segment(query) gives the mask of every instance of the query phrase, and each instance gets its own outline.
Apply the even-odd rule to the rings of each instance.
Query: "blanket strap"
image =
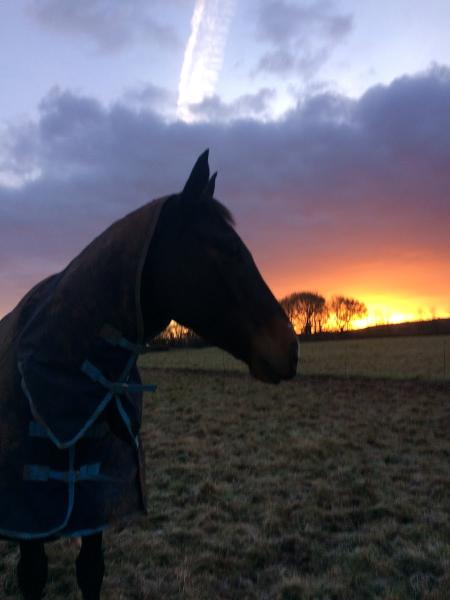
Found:
[[[145,346],[140,344],[136,344],[126,339],[119,331],[109,324],[105,324],[100,331],[100,337],[109,343],[114,346],[118,346],[135,354],[140,354],[145,351]]]
[[[99,383],[115,395],[119,395],[129,393],[142,391],[153,392],[157,389],[157,386],[152,384],[137,384],[122,382],[113,382],[106,378],[101,371],[90,362],[91,361],[85,360],[81,367],[81,371],[87,375],[91,379],[95,382]]]
[[[77,470],[63,471],[55,470],[43,465],[25,465],[23,473],[24,481],[45,482],[49,480],[54,480],[66,483],[70,483],[82,481],[103,481],[110,480],[110,478],[104,475],[100,474],[101,463],[96,463],[92,464],[84,465]]]

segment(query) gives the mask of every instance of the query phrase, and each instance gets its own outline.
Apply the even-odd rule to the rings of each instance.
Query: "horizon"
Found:
[[[355,328],[450,317],[450,39],[446,32],[450,16],[450,4],[443,1],[379,3],[350,0],[250,0],[244,6],[234,0],[156,1],[151,11],[143,0],[107,7],[103,0],[73,3],[68,0],[22,0],[0,5],[0,28],[4,50],[0,58],[3,86],[0,107],[0,318],[7,314],[36,282],[61,269],[95,236],[112,222],[150,199],[180,191],[198,154],[209,146],[212,171],[219,170],[216,195],[236,216],[237,230],[249,248],[268,285],[279,299],[294,291],[315,290],[328,298],[339,293],[365,302],[369,315],[354,324]]]

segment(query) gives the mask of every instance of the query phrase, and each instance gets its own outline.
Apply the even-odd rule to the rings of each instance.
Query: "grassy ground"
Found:
[[[192,600],[407,599],[448,600],[450,596],[450,387],[448,381],[370,379],[358,377],[303,376],[276,387],[256,383],[218,351],[193,351],[189,354],[176,352],[149,355],[143,358],[143,379],[159,384],[158,393],[147,397],[143,433],[147,454],[149,515],[131,528],[110,530],[106,535],[106,557],[108,568],[103,597],[113,600]],[[47,598],[70,600],[77,598],[73,563],[78,549],[64,540],[50,545],[51,575]],[[15,598],[14,566],[18,556],[14,544],[0,543],[0,598]]]
[[[304,375],[325,375],[405,378],[450,379],[450,336],[417,336],[413,337],[397,337],[338,341],[340,340],[300,343],[300,372]],[[221,350],[208,348],[197,350],[181,350],[151,354],[142,357],[142,364],[162,367],[174,367],[200,369],[229,370],[247,371],[247,367]]]

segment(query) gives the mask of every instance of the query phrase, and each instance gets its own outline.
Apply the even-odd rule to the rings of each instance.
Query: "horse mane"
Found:
[[[235,220],[230,210],[219,201],[213,198],[204,203],[202,206],[202,211],[207,210],[210,215],[214,215],[227,224],[233,228],[235,227]]]

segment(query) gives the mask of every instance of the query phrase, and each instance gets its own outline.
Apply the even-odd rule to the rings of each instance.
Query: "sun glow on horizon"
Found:
[[[364,302],[368,310],[367,314],[363,319],[355,320],[353,325],[355,329],[378,325],[411,322],[425,321],[442,318],[450,318],[450,305],[445,306],[442,302],[432,298],[418,296],[406,297],[399,294],[373,294],[355,293],[355,297]]]
[[[366,306],[368,312],[363,317],[352,320],[351,329],[360,329],[380,325],[386,325],[410,322],[430,321],[436,319],[450,319],[450,290],[447,265],[444,260],[430,260],[384,263],[381,268],[375,268],[373,264],[359,264],[355,258],[355,265],[350,262],[343,267],[322,269],[322,263],[311,268],[302,264],[303,276],[292,275],[295,264],[291,265],[282,255],[271,262],[270,257],[262,256],[266,261],[261,272],[278,299],[282,299],[294,292],[309,291],[320,295],[329,303],[333,296],[342,296],[355,299]],[[325,326],[328,330],[337,328],[334,319],[330,317]]]
[[[308,286],[296,291],[304,291],[309,290],[324,297],[328,308],[327,317],[322,322],[322,331],[338,331],[339,327],[335,316],[329,307],[332,296],[339,295],[355,299],[364,304],[367,309],[367,313],[364,317],[351,319],[349,330],[355,330],[384,325],[394,325],[404,323],[427,321],[442,319],[450,319],[450,303],[446,303],[442,297],[433,302],[430,298],[418,296],[408,297],[390,294],[365,294],[348,288],[343,290],[341,294],[335,294],[334,292],[324,293]],[[297,332],[301,334],[304,324],[301,316],[299,321],[294,324]],[[291,293],[286,294],[277,294],[279,301]]]
[[[388,308],[383,311],[383,316],[380,316],[379,311],[371,312],[368,307],[368,315],[360,319],[355,319],[353,322],[353,329],[361,329],[373,326],[381,325],[400,324],[398,323],[413,322],[423,320],[428,320],[423,317],[419,318],[417,314],[411,313],[406,313],[391,311]]]
[[[382,325],[400,324],[401,323],[426,321],[443,318],[450,318],[450,312],[443,309],[430,308],[426,309],[422,308],[417,308],[413,300],[409,305],[402,306],[402,303],[393,299],[389,302],[381,304],[377,302],[364,301],[368,310],[367,316],[353,321],[353,329],[360,329],[373,326]]]
[[[352,329],[363,329],[369,327],[381,325],[391,325],[410,322],[430,321],[429,320],[450,318],[450,310],[442,307],[425,306],[419,298],[408,299],[392,296],[378,296],[374,297],[355,293],[350,295],[365,303],[367,310],[367,315],[359,319],[355,319],[352,323]]]

